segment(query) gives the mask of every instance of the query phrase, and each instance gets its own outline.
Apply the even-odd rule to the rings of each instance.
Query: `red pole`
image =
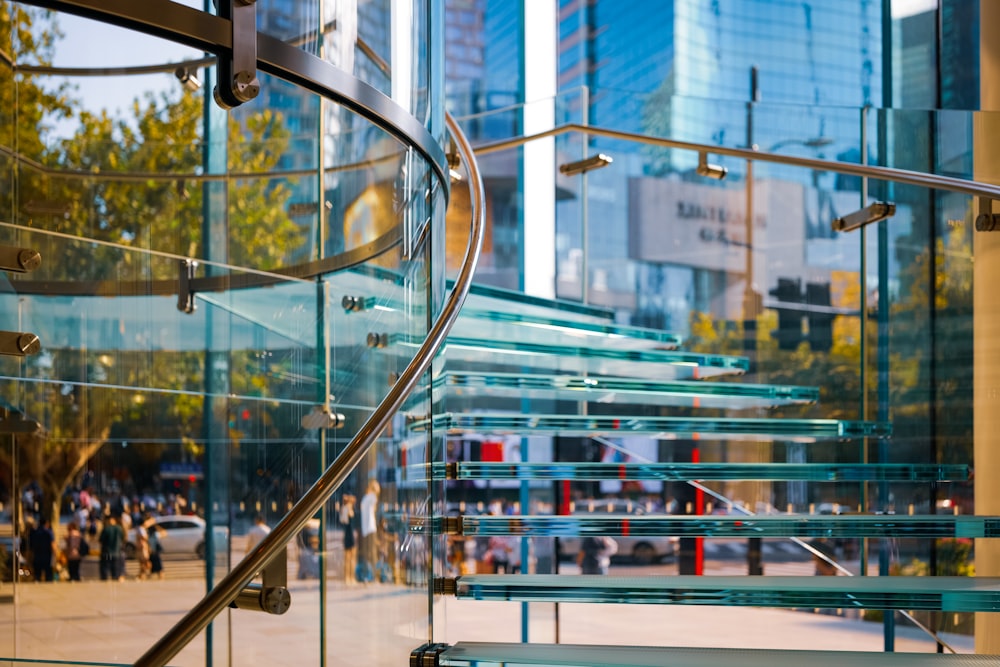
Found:
[[[704,575],[704,537],[695,537],[695,575]],[[704,491],[698,486],[695,492],[695,502],[694,515],[703,515],[705,506],[704,497]],[[692,462],[696,463],[700,462],[700,453],[696,446],[692,452]]]

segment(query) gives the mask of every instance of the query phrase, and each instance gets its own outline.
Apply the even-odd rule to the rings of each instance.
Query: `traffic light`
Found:
[[[813,351],[829,351],[832,346],[833,338],[833,322],[835,315],[829,312],[821,312],[828,309],[831,304],[829,283],[807,283],[805,295],[806,303],[809,307],[807,316],[808,326],[808,339],[810,347]]]
[[[783,308],[779,305],[773,308],[778,311],[778,329],[773,332],[774,337],[778,340],[779,349],[786,350],[795,350],[803,339],[803,332],[802,328],[803,312],[801,306],[794,308]],[[802,304],[803,297],[800,279],[779,278],[776,287],[770,290],[769,294],[782,303],[793,304]]]

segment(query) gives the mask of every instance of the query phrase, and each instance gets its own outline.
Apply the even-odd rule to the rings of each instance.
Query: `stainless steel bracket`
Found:
[[[230,603],[230,607],[253,611],[262,611],[270,614],[281,615],[288,611],[291,601],[290,593],[287,588],[287,548],[284,548],[271,560],[261,573],[261,583],[252,582],[239,592],[234,600]]]
[[[890,202],[877,201],[861,209],[832,221],[832,230],[840,232],[848,232],[858,228],[884,220],[896,214],[896,203]]]
[[[302,428],[311,430],[318,429],[337,429],[341,428],[345,425],[346,417],[344,414],[332,411],[324,406],[318,406],[311,411],[303,416],[300,421]]]
[[[25,273],[30,272],[37,268],[41,263],[41,256],[37,251],[25,248],[4,245],[0,245],[0,270],[19,273]]]
[[[1000,213],[993,213],[993,200],[988,197],[979,197],[979,213],[975,221],[975,227],[976,231],[985,232],[1000,231]]]
[[[367,347],[375,349],[387,348],[391,341],[390,335],[386,332],[380,333],[374,332],[370,332],[367,334],[366,341]]]
[[[179,281],[177,309],[188,314],[194,313],[196,309],[195,294],[191,286],[198,263],[193,260],[182,259],[179,264]]]
[[[345,312],[360,312],[372,308],[375,304],[375,300],[373,297],[369,297],[345,295],[342,299],[341,305]]]
[[[0,355],[21,357],[33,355],[39,352],[41,348],[41,344],[39,339],[35,334],[27,332],[20,332],[0,331]]]
[[[221,56],[218,62],[218,82],[214,89],[214,99],[219,106],[228,110],[241,105],[256,98],[260,90],[260,83],[256,71],[257,55],[257,40],[255,0],[231,0],[219,3],[219,12],[221,17],[229,20],[232,28],[232,51],[229,57]]]
[[[39,432],[42,429],[40,423],[34,420],[25,420],[23,414],[17,411],[0,408],[0,434],[27,434]]]
[[[457,594],[458,589],[457,578],[435,578],[433,581],[433,591],[435,594],[448,595],[452,596]]]
[[[409,663],[409,667],[439,667],[440,663],[439,657],[441,653],[451,647],[447,644],[441,643],[427,643],[413,650],[410,655]]]

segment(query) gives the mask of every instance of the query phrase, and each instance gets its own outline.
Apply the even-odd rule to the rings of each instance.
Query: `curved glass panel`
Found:
[[[16,75],[1,77],[0,187],[0,254],[17,260],[0,279],[0,327],[15,335],[0,334],[0,420],[5,430],[0,453],[0,549],[11,555],[1,582],[0,653],[15,660],[132,663],[249,551],[263,525],[274,526],[352,439],[412,358],[411,348],[378,349],[379,334],[422,340],[440,301],[445,277],[434,265],[446,194],[423,155],[359,114],[263,72],[259,96],[227,114],[212,101],[215,58],[142,34],[67,15],[4,3],[0,50],[13,58],[0,64]],[[297,659],[321,663],[325,648],[356,643],[354,655],[373,665],[404,654],[429,637],[427,574],[431,553],[410,549],[413,539],[396,518],[422,508],[430,485],[400,485],[394,474],[409,447],[422,448],[395,426],[387,432],[338,494],[287,547],[287,559],[264,579],[283,571],[293,602],[284,616],[229,609],[177,656],[177,664],[288,662],[287,644],[268,640],[277,624],[295,628]],[[308,51],[320,43],[314,3],[261,2],[257,7],[258,28]],[[424,49],[430,24],[422,2],[415,2],[407,20],[423,25],[405,45],[413,70],[386,90],[426,117],[431,79]],[[408,592],[387,605],[376,599],[345,613],[342,593],[370,572]],[[91,639],[60,644],[33,637],[16,610],[39,608],[69,636]],[[381,639],[370,643],[337,619],[348,613]],[[40,523],[50,520],[58,553],[46,561]],[[372,307],[362,313],[345,307],[344,298],[362,293]],[[70,523],[81,527],[90,552],[78,561],[79,543]],[[350,495],[357,513],[341,515]],[[53,584],[27,586],[36,576]]]

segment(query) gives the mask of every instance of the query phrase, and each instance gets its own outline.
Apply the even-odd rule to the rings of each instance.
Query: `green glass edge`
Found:
[[[929,577],[915,576],[867,577],[765,576],[708,576],[682,575],[663,577],[623,577],[600,575],[467,575],[456,579],[457,597],[461,599],[544,602],[654,604],[775,607],[892,609],[955,611],[996,611],[1000,606],[1000,577]]]
[[[821,419],[713,418],[679,417],[561,415],[542,414],[528,415],[490,413],[444,413],[429,419],[414,420],[408,424],[411,431],[420,432],[430,427],[452,431],[464,431],[480,433],[544,433],[618,436],[668,433],[675,434],[697,434],[719,438],[747,436],[798,439],[820,439],[866,437],[888,437],[891,433],[891,425],[876,422]]]
[[[891,464],[823,463],[800,464],[792,463],[668,463],[535,462],[513,463],[461,461],[454,465],[454,475],[448,475],[448,464],[441,462],[431,464],[431,472],[437,480],[449,479],[472,480],[476,479],[575,480],[655,480],[678,481],[709,480],[808,481],[842,482],[847,481],[887,481],[926,482],[969,481],[971,473],[970,466],[962,464],[909,463]],[[408,469],[414,474],[417,469],[427,470],[426,463]]]

